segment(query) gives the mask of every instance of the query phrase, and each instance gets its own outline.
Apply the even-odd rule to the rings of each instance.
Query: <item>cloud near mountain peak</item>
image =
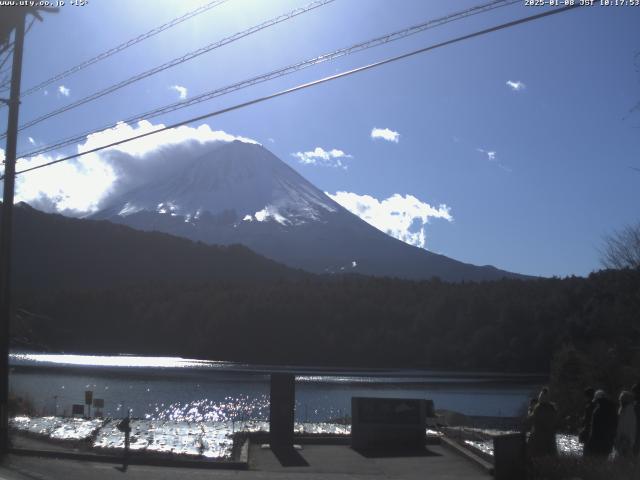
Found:
[[[203,124],[197,127],[181,126],[85,155],[77,159],[57,164],[18,176],[16,182],[16,202],[24,201],[43,211],[61,213],[72,216],[81,216],[93,213],[105,206],[113,197],[182,168],[185,160],[204,153],[216,143],[226,143],[236,141],[258,144],[255,140],[245,137],[232,135],[220,130],[212,130],[209,125]],[[140,121],[135,126],[122,122],[111,128],[88,135],[83,143],[76,146],[77,153],[82,153],[118,141],[164,128],[163,124],[153,124],[148,121]],[[18,170],[43,164],[64,156],[59,155],[42,155],[19,159],[17,163]]]
[[[450,207],[444,204],[434,207],[410,194],[402,195],[397,193],[381,201],[370,195],[361,195],[351,192],[339,191],[334,194],[325,192],[328,196],[348,210],[376,228],[395,238],[409,244],[422,248],[426,248],[426,233],[425,228],[431,218],[443,219],[449,222],[453,221]]]

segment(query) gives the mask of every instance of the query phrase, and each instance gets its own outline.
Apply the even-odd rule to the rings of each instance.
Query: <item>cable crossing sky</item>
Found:
[[[230,0],[215,0],[206,4],[179,17],[173,19],[149,31],[116,46],[95,56],[76,65],[22,92],[20,97],[24,97],[36,92],[60,80],[76,73],[123,50],[154,36],[168,29],[194,17]]]
[[[336,0],[317,0],[303,7],[297,8],[260,24],[188,53],[163,64],[124,80],[118,83],[96,92],[77,101],[43,115],[27,122],[19,126],[18,131],[23,130],[55,116],[78,107],[112,93],[131,84],[178,65],[193,59],[199,56],[265,29],[330,3]],[[0,136],[0,137],[1,138],[6,138],[6,132]]]
[[[118,123],[124,122],[129,124],[152,118],[184,108],[188,107],[261,83],[277,78],[288,75],[309,67],[382,45],[440,26],[475,15],[517,3],[520,0],[496,0],[439,18],[433,19],[362,42],[308,59],[303,61],[219,88],[194,96],[186,100],[173,103],[128,118],[124,120],[84,132],[36,149],[25,154],[20,154],[19,157],[31,157],[67,146],[83,140],[89,135],[96,132],[116,127]]]
[[[581,6],[577,4],[546,11],[542,13],[526,17],[481,30],[399,55],[323,78],[238,104],[219,110],[187,119],[152,131],[130,137],[79,153],[71,155],[35,166],[17,171],[15,175],[21,174],[50,166],[92,153],[153,135],[168,130],[243,108],[295,92],[378,67],[446,46],[505,29],[565,12]]]

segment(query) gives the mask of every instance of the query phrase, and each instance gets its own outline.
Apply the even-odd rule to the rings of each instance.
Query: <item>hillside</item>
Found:
[[[43,317],[23,318],[21,335],[55,350],[114,353],[122,352],[265,363],[359,366],[391,366],[526,372],[548,371],[554,354],[569,344],[586,352],[615,352],[622,363],[633,364],[640,338],[637,315],[640,310],[640,271],[604,271],[585,278],[522,280],[456,284],[434,280],[420,282],[370,277],[332,276],[256,283],[217,281],[199,284],[157,286],[21,297],[18,302],[23,308]],[[86,335],[87,328],[102,334]]]
[[[407,244],[373,227],[338,204],[263,146],[236,141],[211,147],[205,154],[190,156],[183,154],[175,160],[182,168],[153,178],[145,183],[110,200],[110,205],[91,216],[143,230],[160,231],[210,244],[243,244],[259,254],[289,266],[315,273],[338,273],[345,272],[419,280],[436,277],[448,281],[476,281],[526,277],[489,266],[478,266],[466,263]]]
[[[145,232],[104,221],[74,219],[54,214],[47,214],[34,209],[23,203],[16,205],[14,212],[14,252],[12,270],[16,290],[34,290],[85,289],[137,285],[143,283],[167,283],[198,282],[222,279],[231,281],[244,280],[250,281],[273,280],[281,278],[300,278],[306,274],[288,268],[254,253],[247,248],[239,245],[223,246],[212,246],[156,232]]]

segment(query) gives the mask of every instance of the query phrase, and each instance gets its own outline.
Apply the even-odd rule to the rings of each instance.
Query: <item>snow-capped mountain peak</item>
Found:
[[[114,201],[108,209],[123,218],[141,211],[153,211],[159,214],[182,217],[189,221],[195,221],[205,212],[215,215],[225,212],[233,211],[239,219],[254,220],[259,222],[274,221],[284,225],[295,225],[309,221],[319,220],[326,212],[335,212],[338,207],[333,201],[263,147],[258,145],[234,141],[213,149],[205,155],[189,160],[182,160],[186,166],[178,175],[172,175],[152,185],[144,185]]]
[[[291,266],[315,272],[351,272],[419,279],[436,276],[450,280],[472,280],[493,279],[514,275],[489,267],[476,267],[408,245],[376,229],[339,205],[261,145],[236,141],[216,146],[203,155],[192,158],[177,158],[181,165],[116,198],[110,206],[92,216],[97,219],[105,219],[143,230],[156,230],[212,244],[242,244],[267,257]]]

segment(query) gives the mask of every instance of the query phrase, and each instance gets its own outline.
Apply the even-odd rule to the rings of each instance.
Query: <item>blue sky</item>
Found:
[[[346,192],[376,205],[373,211],[385,216],[384,200],[401,196],[407,208],[431,208],[425,226],[418,222],[427,249],[467,262],[535,275],[584,275],[599,268],[599,250],[604,235],[640,219],[640,173],[628,167],[640,167],[640,112],[630,112],[640,99],[640,7],[590,7],[576,10],[453,45],[205,121],[214,129],[258,140],[321,189],[329,193]],[[476,1],[337,1],[184,63],[21,132],[18,149],[24,151],[93,128],[190,96],[484,2]],[[233,0],[86,69],[22,100],[21,123],[145,70],[307,3],[303,1]],[[204,3],[196,1],[91,0],[86,7],[66,6],[33,26],[26,39],[22,90]],[[452,23],[386,45],[362,52],[152,120],[167,124],[523,16],[543,11],[522,3]],[[399,133],[395,141],[371,137],[373,127]],[[18,185],[26,192],[30,181],[27,173]],[[6,110],[2,110],[1,128],[6,128]],[[54,155],[76,152],[75,146]]]

